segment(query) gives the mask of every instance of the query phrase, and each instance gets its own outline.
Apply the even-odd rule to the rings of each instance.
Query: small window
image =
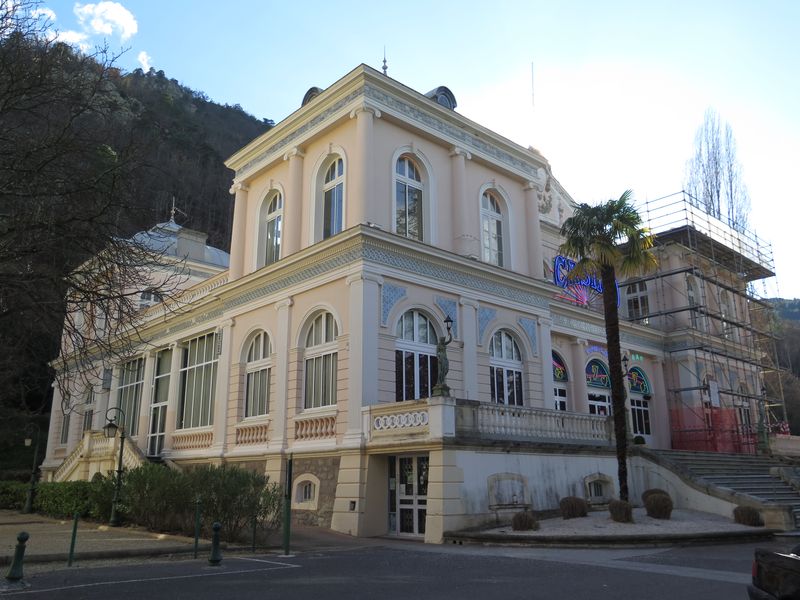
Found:
[[[256,334],[252,339],[248,347],[246,361],[245,417],[267,415],[269,408],[269,395],[271,370],[269,361],[270,351],[270,344],[268,335],[263,331]]]

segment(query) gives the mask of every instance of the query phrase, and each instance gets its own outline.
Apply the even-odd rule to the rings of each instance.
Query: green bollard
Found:
[[[292,455],[290,454],[287,461],[287,468],[283,510],[283,548],[284,556],[290,556],[291,521],[291,503],[293,459]]]
[[[212,526],[213,533],[212,538],[211,554],[208,560],[210,565],[217,566],[221,563],[222,557],[220,550],[219,533],[221,526],[220,522],[215,522]]]
[[[77,532],[79,517],[79,513],[75,511],[74,515],[70,547],[68,559],[68,567],[71,567],[73,563],[74,553],[76,542]]]
[[[12,563],[6,576],[6,580],[13,582],[20,581],[23,577],[23,565],[25,549],[25,545],[29,538],[29,534],[23,530],[17,537],[17,543]]]
[[[254,553],[256,552],[257,532],[257,527],[258,523],[257,519],[257,515],[254,515],[252,525],[252,552]]]
[[[196,559],[198,556],[198,550],[199,540],[201,521],[201,499],[198,495],[195,502],[195,518],[194,541],[194,558]]]

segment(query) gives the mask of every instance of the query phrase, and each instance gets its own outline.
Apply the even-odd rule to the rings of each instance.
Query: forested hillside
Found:
[[[209,233],[209,243],[228,250],[232,204],[229,190],[233,175],[222,163],[230,154],[271,127],[272,121],[256,119],[237,106],[222,106],[159,71],[124,73],[114,66],[114,58],[101,49],[88,56],[56,40],[36,16],[36,0],[0,0],[0,348],[0,411],[45,411],[52,374],[47,364],[58,355],[58,344],[67,314],[66,296],[100,306],[109,314],[124,315],[132,306],[131,299],[116,297],[97,286],[87,285],[88,278],[76,268],[103,250],[110,281],[134,281],[142,265],[120,240],[169,218],[173,199],[180,212],[176,219],[180,224]]]

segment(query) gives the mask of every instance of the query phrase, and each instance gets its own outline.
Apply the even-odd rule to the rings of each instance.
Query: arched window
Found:
[[[263,204],[259,221],[259,234],[258,267],[263,267],[277,262],[280,258],[280,253],[282,233],[283,197],[279,191],[274,191],[271,196]]]
[[[424,223],[423,186],[420,168],[410,156],[404,155],[397,160],[395,167],[395,230],[398,234],[415,239],[422,240]]]
[[[587,364],[585,372],[587,387],[591,388],[588,394],[589,410],[590,414],[597,415],[607,416],[611,414],[611,405],[610,392],[611,384],[608,369],[604,363],[597,359],[592,359]]]
[[[521,354],[517,343],[507,331],[500,330],[493,335],[489,343],[490,366],[490,384],[492,401],[501,404],[521,406],[523,402],[522,363]]]
[[[503,216],[500,200],[494,191],[485,191],[481,199],[481,233],[483,261],[502,267],[504,265]]]
[[[271,353],[269,337],[265,332],[261,331],[254,336],[248,346],[246,358],[246,370],[245,417],[251,417],[265,415],[269,413],[269,397],[271,366],[269,358]]]
[[[335,156],[325,169],[322,187],[322,206],[321,239],[326,239],[341,232],[343,228],[344,194],[344,164],[341,157]]]
[[[430,397],[438,376],[438,362],[436,354],[437,333],[430,319],[420,311],[408,310],[398,321],[396,329],[397,340],[395,354],[395,377],[396,401],[400,401]]]
[[[567,411],[567,393],[568,373],[565,361],[558,353],[552,351],[552,364],[554,388],[554,407],[556,410]]]
[[[627,372],[627,378],[630,395],[632,430],[634,435],[650,436],[651,432],[650,414],[649,405],[652,391],[649,380],[641,368],[634,366]]]
[[[626,287],[626,293],[628,317],[631,320],[640,322],[644,324],[648,324],[649,305],[646,282],[640,281],[635,283],[631,284]]]
[[[338,333],[336,322],[330,313],[324,312],[314,318],[308,329],[305,346],[305,380],[304,405],[306,409],[327,406],[336,404],[337,365],[337,355],[336,340]]]

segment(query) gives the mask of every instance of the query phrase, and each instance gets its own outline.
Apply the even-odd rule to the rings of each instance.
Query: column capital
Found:
[[[228,192],[233,195],[240,191],[246,192],[249,191],[249,187],[246,183],[242,182],[235,182],[231,187]]]
[[[347,277],[345,281],[348,286],[359,281],[367,281],[375,283],[378,285],[383,285],[383,277],[377,274],[366,272],[359,272],[351,275]]]
[[[531,191],[542,192],[542,185],[535,181],[530,180],[525,183],[523,190],[526,191]]]
[[[364,113],[368,113],[372,114],[376,118],[381,118],[381,112],[377,107],[365,102],[350,111],[349,117],[352,119],[355,118],[360,114]]]
[[[472,298],[460,297],[459,300],[459,304],[463,306],[467,306],[474,309],[478,309],[479,305],[478,301]]]
[[[235,324],[235,320],[234,318],[230,318],[219,323],[217,329],[219,329],[232,328]]]
[[[453,146],[450,150],[449,155],[452,157],[460,156],[464,156],[466,160],[471,160],[472,157],[470,153],[466,150],[457,146]]]
[[[574,339],[572,343],[578,346],[586,346],[588,345],[588,341],[587,339],[579,338]]]
[[[288,297],[275,303],[274,306],[276,310],[280,310],[284,308],[288,308],[293,305],[293,301],[292,297]]]
[[[305,154],[299,147],[295,146],[288,151],[284,154],[284,160],[288,160],[294,157],[304,158]]]
[[[547,316],[538,316],[536,319],[538,324],[543,327],[551,327],[553,323],[553,319],[551,317]]]

